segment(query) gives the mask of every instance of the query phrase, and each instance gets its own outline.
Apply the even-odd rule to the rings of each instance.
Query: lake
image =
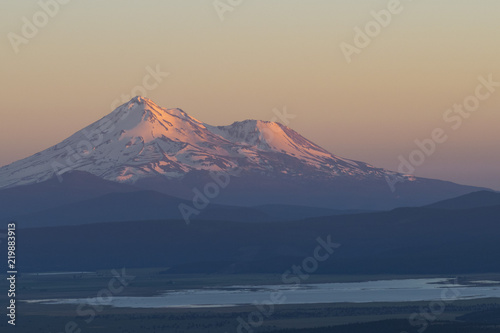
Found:
[[[290,285],[236,286],[169,291],[167,290],[156,296],[140,297],[116,296],[106,299],[98,298],[30,300],[25,302],[48,304],[75,304],[106,305],[122,308],[187,308],[220,307],[246,305],[258,303],[291,304],[336,303],[400,302],[442,300],[448,302],[461,299],[495,298],[500,297],[500,287],[486,283],[479,286],[465,286],[451,283],[452,279],[438,278],[434,279],[421,279],[387,280],[350,283],[331,283]]]

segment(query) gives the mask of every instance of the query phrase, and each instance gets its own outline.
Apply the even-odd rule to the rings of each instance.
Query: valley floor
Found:
[[[93,273],[74,273],[67,275],[46,275],[26,274],[19,277],[18,284],[19,289],[16,327],[12,331],[19,332],[90,333],[141,332],[185,332],[189,333],[262,332],[300,333],[389,332],[399,333],[405,331],[409,333],[438,332],[500,332],[500,299],[465,300],[457,301],[441,307],[436,302],[380,303],[352,303],[289,305],[276,305],[265,307],[247,306],[212,308],[178,309],[166,308],[148,309],[115,308],[96,305],[50,305],[25,302],[21,300],[37,299],[72,298],[127,296],[153,296],[166,289],[191,289],[210,286],[259,285],[279,283],[280,276],[274,275],[162,275],[162,269],[145,269],[124,272],[128,279],[122,289],[110,270]],[[421,278],[426,276],[332,276],[322,275],[310,277],[310,283],[363,281],[401,278]],[[459,276],[460,282],[500,280],[500,275],[492,274],[476,276]],[[1,295],[2,304],[5,297]],[[5,325],[5,320],[0,327]]]

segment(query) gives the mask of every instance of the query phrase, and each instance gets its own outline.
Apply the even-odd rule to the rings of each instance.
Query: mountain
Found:
[[[140,179],[149,178],[153,176],[163,176],[169,179],[177,179],[194,170],[222,171],[235,176],[238,170],[249,171],[260,174],[279,174],[295,177],[333,178],[343,176],[360,178],[373,177],[384,177],[388,171],[359,162],[337,157],[311,142],[289,128],[278,123],[250,120],[234,123],[228,126],[212,126],[200,122],[179,109],[162,109],[150,100],[140,97],[136,97],[97,122],[83,129],[57,145],[28,158],[15,162],[0,169],[0,188],[34,183],[51,178],[55,171],[77,170],[85,171],[111,181],[133,183]],[[413,177],[405,177],[411,182]]]
[[[491,191],[479,191],[464,195],[459,197],[446,200],[435,203],[427,206],[427,207],[431,208],[448,209],[465,209],[485,207],[492,206],[500,206],[500,193]]]
[[[138,221],[168,219],[183,219],[178,207],[181,204],[188,204],[188,201],[153,191],[136,191],[134,192],[112,193],[90,199],[64,205],[28,214],[14,216],[9,220],[17,220],[19,228],[90,224],[91,223],[121,221]],[[227,220],[244,222],[269,221],[273,219],[266,213],[250,207],[237,207],[217,205],[211,205],[192,219],[206,219]]]
[[[387,212],[383,212],[313,218],[300,221],[253,223],[242,223],[231,221],[194,221],[188,226],[181,220],[173,220],[116,222],[87,225],[23,229],[18,248],[18,260],[23,263],[23,271],[91,271],[113,267],[141,268],[160,267],[170,267],[168,273],[271,273],[282,274],[312,255],[318,244],[317,237],[340,245],[329,259],[318,264],[317,274],[438,274],[453,275],[471,273],[500,273],[498,257],[500,249],[500,206],[460,210],[452,210],[421,208],[402,208]]]
[[[251,207],[266,214],[275,221],[286,220],[290,221],[295,220],[304,219],[314,217],[318,217],[340,215],[347,215],[354,214],[367,213],[370,211],[356,210],[339,210],[317,207],[313,207],[293,205],[262,205]]]
[[[236,122],[227,126],[213,126],[200,122],[179,109],[164,109],[144,97],[135,97],[100,120],[79,131],[60,143],[32,156],[0,168],[0,189],[12,188],[17,186],[35,184],[56,177],[61,182],[69,171],[84,171],[105,180],[160,192],[185,199],[192,199],[196,189],[204,192],[215,203],[246,206],[272,204],[298,205],[339,209],[384,209],[402,206],[422,205],[480,190],[479,188],[405,175],[372,166],[366,163],[343,158],[330,153],[289,128],[279,123],[251,120]],[[386,178],[398,179],[396,191],[392,192]],[[215,195],[209,195],[210,186]]]
[[[174,197],[154,191],[138,190],[110,193],[74,202],[74,198],[68,197],[63,200],[56,195],[47,196],[52,199],[51,204],[35,204],[24,201],[24,206],[30,208],[23,208],[23,204],[10,198],[13,209],[6,206],[6,210],[0,213],[0,226],[11,221],[18,221],[18,228],[27,228],[78,225],[105,222],[184,219],[178,207],[182,204],[189,205],[189,201]],[[246,222],[290,221],[313,217],[336,215],[343,215],[360,213],[359,211],[335,210],[324,208],[277,205],[270,205],[253,207],[229,206],[213,204],[209,206],[197,215],[191,217],[190,220],[210,220]],[[32,192],[33,196],[45,198],[41,190],[47,188],[44,184],[48,181],[37,184],[12,188],[18,190],[22,188],[30,189],[40,187],[37,191]],[[0,197],[9,198],[0,191]],[[77,175],[72,174],[69,179],[75,178]],[[48,205],[47,209],[40,208]],[[96,176],[87,176],[88,179]]]
[[[138,191],[139,189],[131,185],[109,181],[86,172],[78,171],[70,171],[65,174],[62,182],[58,181],[57,176],[45,181],[26,185],[13,187],[0,190],[0,220],[5,220],[9,218],[16,218],[21,215],[32,213],[65,205],[113,193],[121,193]]]

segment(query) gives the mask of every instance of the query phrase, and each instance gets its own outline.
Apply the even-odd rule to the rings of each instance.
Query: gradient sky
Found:
[[[40,8],[36,1],[0,1],[0,74],[1,105],[0,110],[0,165],[7,164],[53,145],[110,112],[113,101],[142,83],[147,66],[171,73],[156,89],[147,92],[146,96],[165,108],[179,107],[199,120],[215,125],[224,125],[244,119],[272,120],[274,107],[295,115],[287,125],[334,154],[394,170],[398,168],[400,155],[407,156],[416,148],[414,141],[429,138],[433,129],[442,127],[450,137],[414,172],[418,176],[442,179],[500,190],[500,156],[498,146],[500,139],[500,88],[454,132],[443,120],[443,112],[475,92],[479,76],[493,75],[500,82],[500,45],[498,41],[500,0],[401,0],[403,10],[348,64],[340,49],[341,42],[353,43],[355,26],[362,28],[372,19],[370,12],[385,9],[389,1],[357,0],[245,0],[220,20],[211,0],[85,0],[66,3],[29,42],[19,46],[19,53],[15,53],[8,38],[10,32],[21,35],[24,17],[31,21]]]

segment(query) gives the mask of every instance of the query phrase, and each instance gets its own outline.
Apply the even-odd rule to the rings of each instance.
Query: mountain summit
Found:
[[[162,176],[166,178],[182,178],[185,174],[195,170],[220,171],[231,173],[237,169],[260,174],[285,175],[292,177],[322,177],[331,178],[344,176],[361,178],[366,177],[384,177],[387,171],[373,167],[365,163],[350,160],[333,155],[289,128],[279,123],[254,120],[246,120],[226,126],[212,126],[201,122],[190,116],[180,109],[169,109],[161,108],[152,101],[142,97],[135,97],[100,120],[88,126],[62,142],[42,152],[4,167],[0,169],[0,187],[8,187],[42,181],[53,177],[55,172],[62,174],[70,170],[85,171],[108,180],[133,183],[140,179],[155,176]]]
[[[404,196],[405,191],[416,191],[409,196],[418,196],[416,189],[439,190],[429,194],[428,202],[467,193],[478,189],[459,186],[454,184],[442,187],[444,182],[431,186],[427,180],[374,167],[366,163],[343,158],[332,154],[280,123],[255,120],[246,120],[226,126],[213,126],[195,119],[180,109],[168,109],[160,107],[148,98],[135,97],[103,118],[79,131],[60,143],[32,156],[0,168],[0,189],[41,182],[56,176],[61,179],[67,171],[84,171],[106,180],[133,184],[139,187],[158,190],[173,195],[188,197],[192,187],[207,184],[209,172],[223,172],[234,177],[232,189],[218,199],[240,204],[283,203],[326,205],[334,199],[335,206],[359,207],[363,202],[374,200],[380,204],[367,204],[368,208],[398,206],[393,201]],[[387,176],[399,179],[402,192],[392,194],[386,182]],[[428,203],[424,200],[415,204]]]

